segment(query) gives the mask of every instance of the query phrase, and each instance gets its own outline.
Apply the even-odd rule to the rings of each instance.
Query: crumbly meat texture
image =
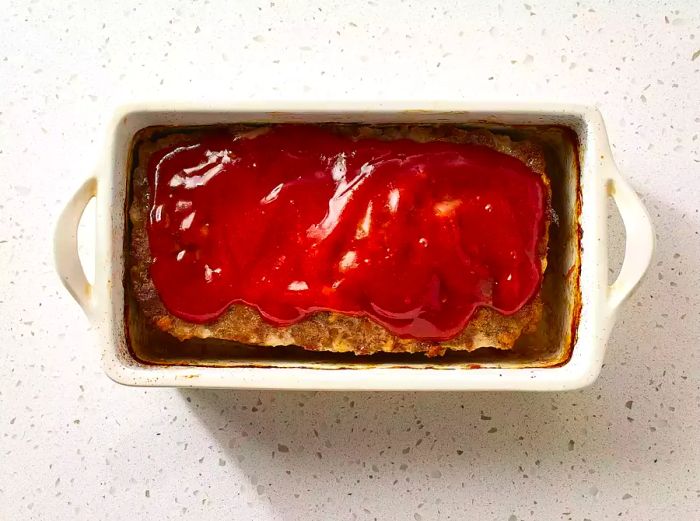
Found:
[[[367,317],[354,317],[331,312],[318,312],[296,324],[283,327],[267,324],[253,308],[235,303],[213,323],[197,324],[185,321],[170,314],[160,299],[149,273],[151,258],[146,227],[149,210],[149,186],[146,169],[151,154],[163,147],[196,139],[198,133],[170,134],[159,138],[157,130],[147,132],[138,145],[136,165],[132,177],[132,201],[129,213],[131,222],[130,283],[140,311],[153,326],[181,340],[192,338],[215,338],[262,346],[296,345],[311,350],[347,352],[363,355],[381,352],[424,353],[429,356],[443,355],[447,349],[472,351],[485,346],[510,350],[521,335],[534,331],[542,315],[542,301],[539,293],[516,313],[506,316],[490,308],[479,307],[463,331],[448,341],[434,342],[398,337]],[[548,208],[551,197],[550,183],[545,173],[545,160],[542,150],[534,143],[527,141],[514,141],[506,136],[494,134],[486,130],[465,130],[450,126],[339,126],[331,128],[352,138],[409,139],[421,142],[436,140],[483,145],[519,159],[541,176],[547,191]],[[545,232],[538,248],[543,273],[545,269],[550,215],[547,211]],[[229,127],[228,131],[235,135],[264,133],[265,128],[238,125]]]

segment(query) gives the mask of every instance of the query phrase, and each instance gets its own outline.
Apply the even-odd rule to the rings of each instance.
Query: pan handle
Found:
[[[96,306],[93,296],[93,287],[87,279],[78,254],[78,244],[77,237],[79,224],[84,211],[90,200],[97,195],[97,177],[90,177],[83,183],[70,200],[58,218],[54,236],[54,258],[57,271],[65,287],[82,308],[90,319]]]
[[[617,168],[613,167],[609,171],[607,182],[607,192],[614,199],[624,224],[626,236],[625,253],[621,269],[617,278],[607,289],[607,300],[608,312],[612,317],[616,314],[620,306],[632,293],[639,284],[650,265],[655,246],[655,235],[650,217],[644,205],[639,197],[621,175]]]

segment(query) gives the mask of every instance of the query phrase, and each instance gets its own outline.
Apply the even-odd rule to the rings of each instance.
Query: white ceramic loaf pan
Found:
[[[650,262],[655,242],[650,219],[641,201],[620,174],[613,161],[603,120],[595,108],[571,105],[553,105],[441,103],[401,105],[391,104],[309,104],[226,105],[206,106],[149,104],[121,109],[111,125],[108,146],[94,176],[89,177],[71,199],[58,220],[55,238],[55,261],[61,279],[95,327],[106,373],[114,380],[127,385],[238,388],[360,390],[520,390],[557,391],[582,387],[594,381],[602,366],[606,343],[620,306],[641,280]],[[515,129],[536,126],[556,125],[573,129],[578,139],[578,179],[570,181],[569,210],[578,214],[576,263],[580,266],[580,316],[571,333],[572,348],[564,361],[552,367],[501,363],[405,365],[367,362],[354,365],[319,362],[313,364],[266,358],[265,363],[161,365],[141,362],[131,351],[125,316],[125,242],[130,150],[136,132],[150,126],[182,126],[237,123],[243,122],[272,123],[297,122],[308,123],[327,122],[435,124],[442,123]],[[97,223],[95,281],[91,286],[85,276],[77,251],[77,228],[86,205],[95,196]],[[623,266],[615,282],[608,286],[607,197],[614,197],[626,230],[626,245]]]

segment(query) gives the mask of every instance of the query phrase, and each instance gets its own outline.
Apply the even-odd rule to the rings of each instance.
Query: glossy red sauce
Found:
[[[408,140],[349,139],[322,128],[309,126],[280,126],[253,137],[234,138],[222,132],[207,134],[180,145],[168,147],[153,155],[149,167],[151,203],[148,231],[152,259],[151,274],[162,302],[173,315],[197,324],[213,321],[235,302],[253,306],[271,325],[291,325],[320,310],[369,317],[398,336],[439,341],[454,337],[463,329],[479,306],[489,306],[506,315],[516,312],[534,296],[541,284],[541,267],[537,247],[544,231],[546,193],[541,177],[517,159],[482,146],[439,142],[420,143]]]

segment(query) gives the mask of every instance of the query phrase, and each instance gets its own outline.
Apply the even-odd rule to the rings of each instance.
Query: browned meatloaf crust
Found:
[[[494,347],[500,349],[511,349],[520,335],[534,330],[542,314],[542,301],[539,294],[529,303],[513,315],[505,316],[489,308],[479,308],[465,329],[453,339],[439,343],[398,337],[368,318],[347,316],[330,312],[319,312],[296,324],[284,327],[271,325],[264,321],[256,311],[244,305],[233,305],[217,320],[208,324],[190,323],[171,315],[160,300],[149,274],[150,254],[146,227],[149,202],[149,187],[146,170],[150,155],[157,150],[175,143],[184,143],[197,139],[197,132],[163,134],[163,128],[144,131],[136,144],[135,163],[132,179],[130,274],[132,291],[140,311],[153,326],[181,340],[195,337],[221,339],[262,346],[295,345],[308,349],[365,354],[380,352],[422,352],[430,356],[441,355],[448,349],[471,351],[481,347]],[[513,141],[508,136],[497,135],[485,130],[465,130],[452,126],[373,126],[339,125],[331,128],[354,138],[367,137],[386,139],[408,138],[418,141],[440,140],[483,145],[520,159],[542,177],[550,197],[550,185],[545,173],[545,160],[541,149],[533,143],[526,141]],[[237,125],[227,129],[234,135],[264,133],[264,128]],[[538,249],[544,271],[546,266],[549,218],[548,212],[545,233]]]

